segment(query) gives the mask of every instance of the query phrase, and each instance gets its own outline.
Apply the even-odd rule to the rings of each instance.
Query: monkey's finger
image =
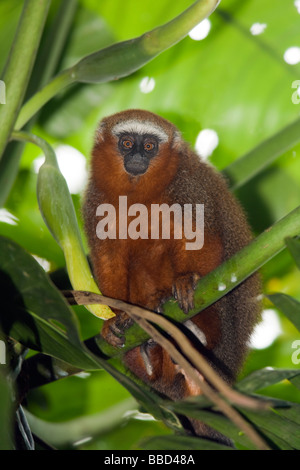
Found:
[[[193,275],[184,276],[176,280],[172,288],[172,294],[177,301],[179,306],[183,311],[187,315],[188,311],[194,308],[194,287],[200,277],[196,274],[191,274]]]
[[[125,340],[125,336],[120,333],[120,329],[119,331],[114,325],[110,325],[106,332],[105,336],[102,335],[107,342],[113,346],[117,348],[120,348],[124,346]]]
[[[183,297],[179,302],[179,304],[184,313],[187,314],[189,310],[189,300],[187,296],[183,296]]]
[[[200,280],[201,276],[196,273],[194,273],[192,277],[193,281],[193,285],[192,286],[194,291],[196,289],[198,281]]]
[[[129,328],[134,322],[130,316],[126,313],[122,311],[123,312],[118,313],[116,317],[114,322],[112,322],[112,327],[114,327],[116,332],[120,334],[124,334],[125,330]]]

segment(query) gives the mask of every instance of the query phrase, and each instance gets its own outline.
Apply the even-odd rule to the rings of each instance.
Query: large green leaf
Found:
[[[255,392],[286,379],[290,379],[299,376],[300,372],[295,369],[271,369],[265,368],[254,372],[249,375],[242,380],[238,382],[237,387],[242,393],[251,393]]]
[[[80,339],[76,317],[61,295],[51,282],[44,271],[33,257],[12,241],[0,236],[0,270],[1,286],[3,294],[1,313],[1,323],[3,331],[6,335],[12,337],[21,343],[31,348],[53,356],[80,368],[98,368],[96,362],[89,356]]]
[[[299,428],[300,424],[300,405],[295,403],[288,403],[286,404],[290,406],[280,407],[276,408],[276,413],[298,425]],[[296,431],[298,435],[299,433],[299,429],[297,429]],[[299,446],[299,441],[298,444]]]
[[[176,436],[156,436],[143,440],[140,444],[143,449],[154,450],[166,450],[166,449],[176,451],[184,450],[188,451],[197,450],[234,450],[227,446],[211,441],[204,439],[194,437]],[[182,456],[182,464],[191,464],[192,460],[188,461],[190,456],[186,456],[186,460]],[[179,462],[181,462],[180,455],[179,458]]]
[[[300,374],[298,374],[298,375],[294,377],[291,379],[291,383],[300,390]]]
[[[271,409],[266,411],[250,411],[244,408],[239,411],[249,420],[251,425],[268,440],[272,449],[280,448],[281,449],[300,449],[299,419],[298,415],[299,411],[299,405],[297,404],[281,401],[275,410]],[[223,416],[210,410],[193,409],[184,408],[186,414],[202,421],[231,439],[238,448],[249,449],[254,449],[255,447],[251,440],[236,427],[230,420]],[[174,406],[169,406],[180,413],[182,408],[180,404],[175,403]],[[289,439],[289,434],[293,434],[293,438]]]
[[[300,240],[298,239],[288,238],[285,240],[288,249],[290,252],[298,267],[299,270],[300,268]]]
[[[135,404],[133,398],[128,398],[116,404],[99,413],[66,421],[55,422],[48,422],[38,418],[27,411],[26,416],[32,431],[47,443],[55,447],[61,448],[65,446],[70,446],[78,441],[91,438],[98,434],[106,433],[115,427],[121,424],[124,414],[134,408]]]
[[[194,409],[190,408],[190,411],[185,407],[185,414],[195,419],[198,419],[232,440],[237,446],[244,448],[251,449],[255,449],[255,446],[247,436],[240,432],[240,430],[227,418],[219,413],[215,412],[211,410],[206,410],[198,409],[194,407]],[[175,402],[174,406],[170,405],[176,412],[180,413],[181,405],[178,406]]]
[[[264,412],[255,412],[242,410],[243,412],[248,419],[257,426],[261,432],[274,442],[282,449],[290,449],[288,448],[300,449],[300,428],[299,423],[292,420],[290,415],[288,419],[271,410]],[[297,414],[299,411],[299,407],[297,407]]]
[[[300,332],[300,302],[290,296],[283,294],[274,294],[267,296],[275,306],[284,313]]]
[[[0,237],[0,280],[4,295],[2,301],[1,325],[4,333],[28,347],[66,362],[80,369],[98,369],[103,367],[131,393],[148,411],[156,416],[169,422],[176,420],[170,412],[159,407],[158,398],[155,394],[145,390],[121,372],[112,364],[99,357],[94,356],[84,345],[80,339],[77,319],[72,311],[56,288],[51,282],[46,274],[34,258],[18,245],[4,237]]]

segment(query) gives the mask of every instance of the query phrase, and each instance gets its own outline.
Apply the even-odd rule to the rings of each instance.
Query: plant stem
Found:
[[[1,158],[7,142],[14,125],[18,112],[23,100],[31,73],[43,30],[48,10],[50,4],[50,0],[25,0],[23,9],[13,44],[1,79],[5,82],[7,91],[6,98],[6,105],[0,107],[0,158]]]
[[[23,141],[32,143],[41,148],[41,149],[51,165],[58,167],[57,164],[56,156],[54,151],[50,144],[46,141],[38,136],[35,135],[31,133],[23,131],[18,131],[20,132],[13,131],[11,135],[11,140]]]
[[[203,19],[210,15],[217,7],[221,0],[201,0],[195,2],[181,14],[165,24],[156,28],[149,33],[144,35],[143,42],[143,46],[146,52],[151,55],[159,54],[160,52],[183,39],[189,31]]]
[[[75,82],[88,83],[99,83],[114,80],[130,75],[165,50],[183,39],[194,26],[214,11],[220,1],[217,0],[198,0],[182,13],[171,21],[134,39],[117,43],[98,51],[83,58],[76,64],[63,72],[51,82],[42,89],[27,102],[22,109],[16,124],[16,130],[21,129],[32,116],[47,102],[65,87]]]
[[[11,138],[17,140],[30,142],[40,147],[43,151],[45,155],[45,161],[39,171],[37,185],[37,197],[41,213],[51,233],[63,250],[66,262],[66,265],[71,283],[74,289],[84,289],[99,293],[100,292],[90,270],[89,264],[85,255],[73,203],[65,180],[59,169],[57,162],[55,153],[51,146],[43,139],[30,133],[22,131],[13,131]],[[108,306],[97,305],[88,309],[96,316],[103,319],[113,317],[114,314]]]
[[[223,170],[223,175],[228,180],[231,190],[235,190],[244,184],[277,159],[277,158],[300,142],[300,119],[298,119],[269,138],[265,140],[260,144],[243,156],[235,161]]]
[[[78,6],[78,0],[61,0],[58,5],[53,20],[45,32],[45,38],[42,42],[33,71],[29,86],[28,97],[32,96],[34,93],[49,82],[57,72],[58,65],[69,37],[71,31],[74,26],[74,19]]]
[[[294,237],[300,234],[300,206],[299,206],[272,226],[267,229],[247,246],[202,279],[199,282],[195,292],[195,306],[202,309],[206,308],[226,294],[242,282],[282,250],[286,248],[285,237]],[[220,284],[223,288],[220,292]],[[190,312],[189,317],[194,314]]]
[[[42,86],[44,86],[51,78],[55,72],[69,33],[73,23],[74,17],[78,4],[78,0],[62,0],[52,21],[50,29],[45,31],[43,40],[36,59],[27,90],[26,96],[30,97]],[[11,142],[6,148],[0,163],[0,207],[4,206],[6,200],[16,179],[19,167],[19,163],[24,147],[24,142]],[[37,114],[25,125],[28,132],[32,127],[38,115]]]
[[[26,102],[21,111],[16,122],[15,129],[20,130],[49,100],[61,91],[67,86],[72,84],[75,81],[72,73],[72,69],[67,69],[52,80],[43,88],[38,92],[29,100]]]
[[[199,282],[195,290],[194,297],[195,308],[186,315],[183,314],[177,305],[170,301],[165,304],[164,313],[174,319],[184,320],[190,318],[200,311],[208,307],[233,289],[286,247],[285,242],[285,238],[289,236],[293,237],[300,234],[300,206],[299,206],[260,235],[248,245],[203,278]]]

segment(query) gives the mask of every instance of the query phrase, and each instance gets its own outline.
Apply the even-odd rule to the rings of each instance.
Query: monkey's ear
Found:
[[[182,148],[183,142],[182,136],[178,129],[177,128],[174,132],[173,136],[172,147],[176,150],[180,150]]]
[[[96,128],[95,139],[95,144],[99,143],[104,141],[104,130],[106,126],[104,121],[101,121],[99,124],[97,130]]]

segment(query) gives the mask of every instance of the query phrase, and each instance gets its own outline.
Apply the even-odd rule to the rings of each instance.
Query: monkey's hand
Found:
[[[186,315],[190,309],[194,309],[194,291],[196,287],[197,283],[200,278],[198,274],[194,273],[190,273],[185,275],[178,277],[175,281],[172,287],[172,295],[178,302],[179,307],[180,307]]]
[[[127,328],[128,328],[133,324],[133,320],[123,311],[116,311],[116,316],[106,321],[105,322],[101,331],[101,336],[110,344],[115,347],[123,347],[125,339],[124,334]]]

